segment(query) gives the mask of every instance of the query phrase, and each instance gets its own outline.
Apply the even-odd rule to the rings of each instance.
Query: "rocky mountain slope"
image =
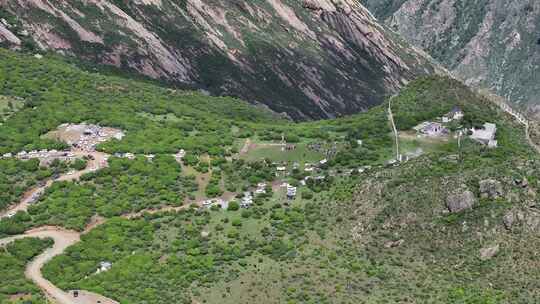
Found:
[[[361,0],[371,11],[411,43],[424,49],[469,84],[491,88],[499,94],[515,102],[535,105],[540,102],[537,97],[540,91],[540,1],[530,0]]]
[[[366,9],[355,0],[311,0],[307,1],[285,0],[248,1],[212,0],[143,0],[131,1],[109,0],[73,1],[51,0],[1,0],[0,40],[3,45],[21,49],[51,50],[99,63],[130,69],[151,77],[206,90],[212,93],[239,96],[253,103],[264,103],[277,112],[285,112],[295,119],[332,117],[363,110],[382,101],[384,96],[393,93],[414,76],[432,72],[433,68],[421,53],[410,48],[380,26]]]

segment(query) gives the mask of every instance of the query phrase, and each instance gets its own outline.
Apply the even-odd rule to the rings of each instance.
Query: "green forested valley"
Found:
[[[294,122],[273,112],[230,97],[213,97],[197,92],[177,89],[153,82],[89,71],[51,55],[40,58],[0,49],[0,95],[22,101],[22,106],[6,116],[0,128],[0,237],[6,238],[44,227],[76,235],[79,239],[44,264],[40,274],[73,298],[72,291],[89,291],[123,304],[174,303],[535,303],[540,301],[537,253],[540,219],[537,208],[539,158],[526,133],[526,128],[488,99],[475,93],[457,80],[436,76],[418,78],[384,103],[359,114],[329,120]],[[44,303],[40,289],[24,277],[24,266],[53,242],[24,239],[0,247],[0,303]],[[18,154],[34,150],[58,150],[74,154],[74,162],[41,162]],[[48,134],[63,125],[83,124],[80,145],[51,139]],[[487,123],[496,124],[496,148],[475,140],[473,134]],[[95,147],[86,143],[101,136],[99,126],[120,129],[126,136],[96,141]],[[424,136],[413,128],[426,121],[445,128],[438,136]],[[50,183],[28,207],[19,205],[26,191]],[[460,119],[442,122],[454,108],[464,112]],[[391,117],[397,128],[394,134]]]

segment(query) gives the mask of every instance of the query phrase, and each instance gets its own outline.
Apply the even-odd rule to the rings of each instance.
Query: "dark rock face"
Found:
[[[476,198],[472,192],[467,190],[468,191],[459,192],[448,196],[446,201],[446,205],[449,211],[453,213],[457,213],[472,208],[476,202]]]
[[[419,75],[432,73],[436,69],[425,55],[399,41],[375,20],[367,10],[355,0],[308,0],[304,1],[274,0],[255,1],[199,0],[176,1],[170,0],[96,1],[1,0],[0,5],[9,17],[10,26],[0,25],[0,42],[18,49],[32,43],[37,49],[50,50],[102,64],[111,65],[135,71],[150,77],[182,85],[203,89],[212,93],[237,96],[254,103],[263,103],[276,112],[285,113],[296,119],[328,118],[362,111],[383,101],[385,97],[394,93],[409,80]],[[23,30],[28,36],[20,35]]]

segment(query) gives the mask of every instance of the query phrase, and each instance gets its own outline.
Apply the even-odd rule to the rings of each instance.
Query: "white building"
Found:
[[[293,199],[296,197],[297,191],[297,187],[294,187],[289,185],[287,188],[287,198],[292,200]]]
[[[253,197],[251,193],[252,192],[244,192],[244,196],[241,201],[240,203],[240,207],[243,208],[249,208],[253,203]]]
[[[182,149],[178,151],[174,156],[177,160],[179,160],[185,157],[186,153],[184,149]]]
[[[461,120],[464,116],[464,114],[462,110],[457,106],[455,106],[449,113],[445,114],[442,118],[443,123],[447,123],[456,120]]]
[[[101,263],[100,261],[99,267],[97,271],[97,273],[104,272],[110,270],[112,267],[112,263],[107,261],[102,261]]]
[[[425,122],[413,128],[422,134],[429,136],[440,136],[448,133],[448,131],[441,123],[433,122]]]
[[[479,142],[491,148],[497,147],[497,140],[495,140],[497,128],[495,124],[491,123],[485,123],[482,129],[478,129],[474,128],[471,129],[472,135],[471,133],[470,138]]]

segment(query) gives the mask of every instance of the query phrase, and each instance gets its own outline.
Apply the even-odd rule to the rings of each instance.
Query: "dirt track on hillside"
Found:
[[[0,247],[18,239],[33,237],[42,239],[46,238],[50,238],[54,240],[54,245],[43,252],[30,262],[26,267],[25,276],[34,282],[37,286],[43,290],[49,300],[59,304],[94,304],[99,302],[105,304],[117,304],[118,302],[106,298],[99,295],[83,292],[80,297],[75,298],[72,293],[65,292],[54,285],[42,276],[41,269],[45,264],[56,256],[61,254],[70,246],[75,244],[80,241],[80,233],[63,229],[56,227],[44,227],[28,231],[24,234],[4,239],[0,239]]]
[[[90,156],[94,159],[88,161],[87,167],[83,170],[75,172],[71,174],[64,174],[54,179],[46,181],[45,184],[41,185],[29,190],[24,194],[22,199],[16,204],[4,211],[0,212],[0,219],[7,217],[11,213],[21,211],[27,211],[30,205],[35,202],[36,198],[39,196],[56,181],[71,181],[78,180],[82,175],[104,168],[107,164],[106,160],[107,154],[99,152],[74,152],[75,155],[79,157]]]

